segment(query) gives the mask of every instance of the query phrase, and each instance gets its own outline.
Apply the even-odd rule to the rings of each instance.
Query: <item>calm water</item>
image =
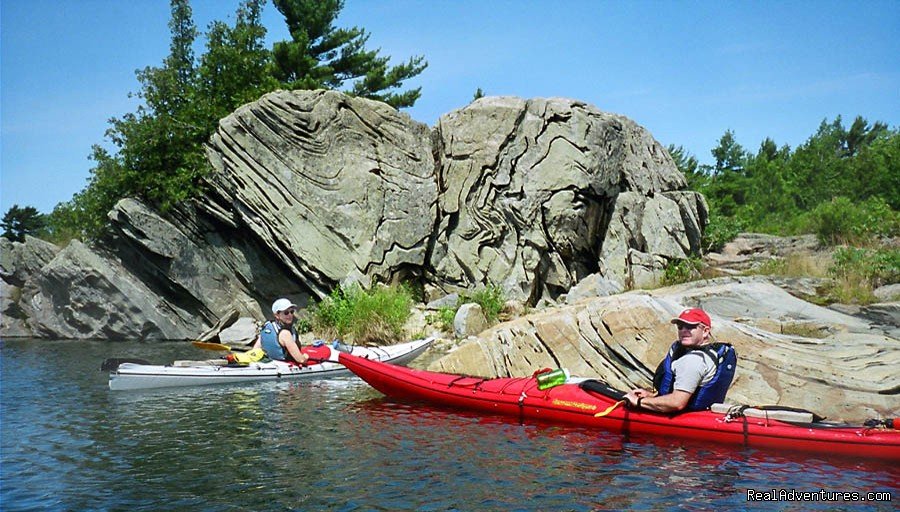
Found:
[[[184,343],[161,344],[25,341],[2,342],[2,465],[0,469],[0,508],[4,510],[348,510],[520,510],[677,509],[702,510],[725,507],[783,510],[812,509],[896,510],[900,494],[900,469],[886,464],[747,451],[637,439],[583,429],[533,425],[390,402],[355,378],[293,383],[267,383],[140,392],[110,392],[100,364],[106,357],[138,357],[161,363],[208,355]],[[768,490],[775,488],[800,491],[890,492],[893,503],[746,503],[747,489]]]

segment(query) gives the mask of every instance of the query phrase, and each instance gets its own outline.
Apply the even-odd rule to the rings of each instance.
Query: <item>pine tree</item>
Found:
[[[385,102],[397,108],[412,106],[421,95],[421,87],[401,92],[392,92],[402,87],[404,81],[416,76],[426,68],[427,64],[421,56],[411,57],[406,63],[392,67],[388,66],[389,58],[378,56],[379,50],[364,50],[370,35],[362,28],[337,29],[332,25],[343,6],[343,0],[274,0],[275,6],[285,18],[292,40],[276,43],[273,48],[274,74],[289,89],[316,89],[320,88],[337,89],[350,85],[352,94]]]
[[[0,222],[0,227],[4,229],[3,236],[12,241],[24,242],[25,235],[37,236],[45,229],[45,219],[43,215],[39,213],[37,209],[31,206],[20,207],[15,203],[6,213]]]

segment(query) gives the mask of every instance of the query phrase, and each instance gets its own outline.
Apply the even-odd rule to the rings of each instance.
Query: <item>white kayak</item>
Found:
[[[344,375],[352,375],[348,369],[338,362],[338,351],[326,345],[318,350],[327,349],[332,354],[320,363],[304,366],[278,361],[255,362],[244,365],[228,365],[212,364],[207,361],[180,362],[172,365],[158,365],[123,362],[110,372],[109,385],[110,390],[132,390],[274,380],[289,380],[323,378]],[[427,338],[394,345],[365,347],[352,345],[350,353],[365,358],[396,364],[406,364],[422,354],[432,343],[435,338]]]

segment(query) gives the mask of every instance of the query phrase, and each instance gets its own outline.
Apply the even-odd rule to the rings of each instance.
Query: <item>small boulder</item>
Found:
[[[476,303],[466,303],[459,308],[454,318],[453,326],[455,335],[460,338],[478,334],[487,328],[488,322],[480,305]]]
[[[221,330],[218,335],[221,342],[225,344],[248,344],[256,340],[260,327],[255,319],[247,317],[240,317],[232,324],[226,328]]]
[[[591,274],[583,279],[567,293],[565,303],[572,304],[584,298],[604,297],[624,292],[623,284],[613,279],[606,278],[599,274]]]

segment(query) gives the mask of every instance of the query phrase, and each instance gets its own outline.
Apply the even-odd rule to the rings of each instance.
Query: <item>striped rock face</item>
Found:
[[[223,120],[210,142],[208,156],[215,169],[211,202],[223,206],[291,272],[321,298],[337,283],[350,279],[367,284],[373,280],[389,281],[406,268],[422,268],[436,216],[437,188],[429,129],[382,103],[328,91],[278,91],[246,105]]]
[[[702,226],[706,224],[706,207],[701,195],[684,191],[685,182],[667,153],[646,130],[624,117],[602,112],[591,106],[572,99],[481,98],[467,107],[441,117],[434,131],[440,187],[436,241],[430,260],[436,283],[467,289],[482,284],[497,284],[512,297],[537,303],[541,298],[557,298],[585,277],[597,273],[626,285],[643,286],[658,278],[667,261],[698,251]]]
[[[332,91],[276,91],[243,106],[221,120],[206,149],[212,169],[203,195],[164,212],[126,197],[110,212],[111,236],[96,247],[76,246],[62,249],[54,264],[36,271],[33,285],[23,287],[19,304],[4,305],[4,310],[21,306],[24,328],[37,335],[73,338],[192,338],[236,314],[262,320],[273,297],[286,295],[303,305],[308,297],[323,299],[337,284],[414,280],[422,283],[430,298],[489,285],[498,286],[507,298],[533,305],[558,298],[583,281],[614,290],[651,284],[661,276],[668,261],[696,253],[707,214],[703,197],[690,191],[668,154],[642,126],[573,99],[482,98],[443,117],[432,130],[385,104]]]

